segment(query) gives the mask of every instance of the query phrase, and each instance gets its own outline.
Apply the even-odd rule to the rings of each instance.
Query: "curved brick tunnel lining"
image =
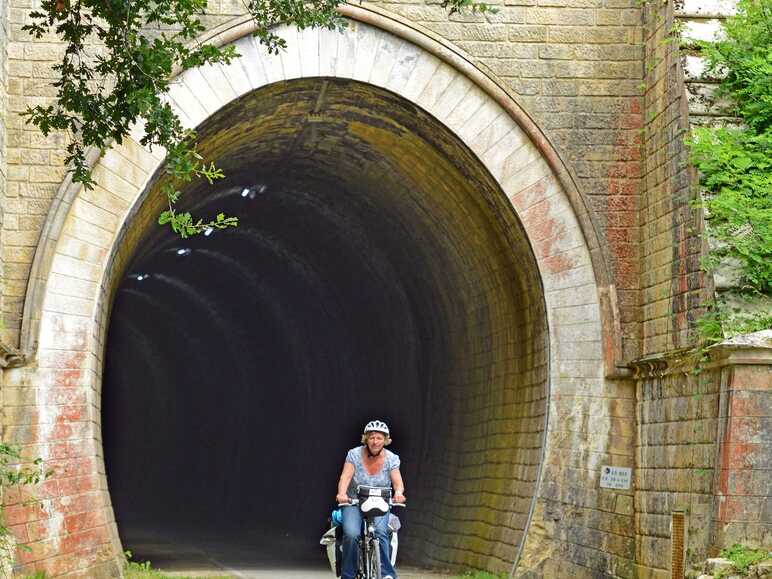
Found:
[[[603,378],[615,345],[602,328],[612,328],[614,317],[600,304],[607,294],[603,263],[597,263],[597,240],[585,222],[587,214],[558,157],[533,123],[493,81],[455,51],[398,22],[347,5],[346,13],[361,21],[341,32],[277,29],[295,49],[274,57],[264,54],[248,36],[249,23],[238,23],[217,34],[217,42],[234,42],[242,56],[228,66],[209,67],[181,74],[170,97],[185,123],[194,128],[238,97],[277,81],[317,76],[354,79],[389,90],[431,114],[475,155],[504,193],[490,209],[497,222],[516,212],[534,252],[542,285],[551,345],[549,353],[550,417],[540,482],[519,568],[549,574],[566,567],[565,549],[571,549],[577,567],[618,566],[617,556],[601,554],[600,545],[619,537],[593,531],[574,540],[574,530],[593,526],[600,498],[594,490],[599,464],[597,458],[608,453],[629,456],[629,445],[611,405],[620,390]],[[21,503],[11,509],[13,533],[33,549],[18,556],[28,569],[58,574],[79,569],[88,577],[115,572],[116,557],[121,551],[103,467],[100,414],[105,338],[115,274],[119,276],[154,214],[138,215],[149,179],[162,161],[162,152],[146,150],[130,138],[95,160],[94,174],[100,187],[86,192],[64,182],[37,252],[25,306],[25,348],[36,356],[30,366],[6,371],[6,434],[60,470],[34,495],[45,498],[42,509],[31,509]],[[507,530],[504,541],[491,532],[490,522],[501,514],[494,496],[479,521],[461,504],[438,503],[437,521],[446,521],[450,511],[472,531],[460,537],[436,530],[444,544],[431,546],[442,560],[505,571],[519,533]],[[496,450],[490,452],[484,464],[496,464]],[[500,479],[501,488],[511,488],[519,483]],[[466,453],[479,458],[479,449]],[[467,488],[480,489],[474,480]],[[589,458],[584,444],[591,443]]]
[[[127,547],[146,530],[222,527],[222,532],[302,537],[307,557],[319,557],[314,542],[332,493],[344,450],[355,443],[357,430],[368,417],[380,416],[392,423],[412,497],[403,555],[419,564],[512,566],[528,519],[541,455],[547,398],[546,325],[541,286],[532,251],[502,192],[473,155],[429,115],[400,97],[368,85],[339,79],[308,79],[274,84],[231,103],[200,126],[201,150],[229,175],[215,188],[188,192],[197,213],[223,210],[241,216],[241,228],[184,243],[152,225],[159,197],[153,193],[134,221],[150,229],[118,284],[107,344],[102,419],[108,479],[119,528]]]

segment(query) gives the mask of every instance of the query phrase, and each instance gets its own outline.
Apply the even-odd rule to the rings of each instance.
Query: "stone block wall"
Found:
[[[638,307],[639,253],[637,216],[641,177],[642,76],[641,11],[636,0],[594,0],[578,4],[554,0],[521,0],[499,3],[497,14],[449,16],[440,6],[419,1],[376,3],[384,8],[421,25],[466,51],[475,62],[502,78],[548,136],[559,147],[591,205],[615,281],[622,326],[624,355],[627,360],[640,356],[640,333]],[[61,50],[50,37],[35,41],[20,28],[28,20],[29,4],[21,0],[10,0],[10,14],[8,142],[9,182],[7,190],[4,257],[8,265],[3,294],[6,298],[4,340],[18,345],[23,299],[34,248],[51,201],[64,176],[62,134],[43,138],[34,127],[26,126],[19,115],[27,106],[48,103],[53,95],[51,67]],[[216,25],[244,12],[242,3],[229,0],[211,3],[207,24]]]
[[[646,92],[645,100],[646,120],[644,128],[644,194],[642,198],[641,221],[643,328],[643,354],[647,355],[687,347],[694,344],[694,321],[706,296],[705,287],[709,282],[700,268],[700,258],[704,251],[703,241],[700,237],[703,225],[701,213],[689,204],[697,196],[696,174],[688,162],[688,152],[683,142],[689,128],[689,113],[678,41],[673,39],[676,19],[673,3],[647,2],[645,6]]]
[[[696,1],[670,4],[632,0],[505,0],[496,14],[448,16],[438,5],[406,1],[378,4],[464,49],[476,63],[500,77],[561,152],[590,203],[616,287],[625,361],[647,356],[639,365],[634,412],[632,398],[578,408],[572,396],[556,402],[553,419],[566,429],[556,432],[549,472],[567,472],[578,481],[571,489],[548,484],[534,518],[538,532],[557,540],[569,555],[544,571],[547,576],[585,576],[592,567],[620,577],[669,577],[670,520],[673,510],[686,511],[688,561],[698,560],[723,540],[768,537],[769,499],[758,485],[768,476],[769,458],[764,452],[769,423],[768,366],[750,365],[731,372],[715,367],[695,376],[678,365],[679,350],[694,344],[693,323],[710,283],[699,270],[701,218],[688,204],[697,191],[682,141],[691,120],[714,116],[701,108],[704,88],[691,57],[668,40],[669,31],[679,18],[697,35],[712,29],[717,12]],[[508,568],[515,550],[503,552],[500,545],[519,543],[528,505],[526,486],[533,484],[539,406],[545,393],[538,391],[545,356],[536,348],[527,367],[518,368],[493,398],[502,404],[493,408],[484,404],[491,383],[470,374],[451,402],[465,409],[465,461],[453,472],[463,488],[480,494],[479,503],[471,507],[445,489],[458,517],[475,512],[464,531],[472,546],[463,558],[455,548],[462,539],[451,528],[435,529],[440,537],[433,563],[481,565],[493,560],[497,569]],[[0,106],[0,121],[7,129],[7,146],[0,162],[0,190],[4,191],[0,257],[6,268],[2,276],[3,341],[16,345],[29,270],[45,216],[64,176],[61,134],[43,138],[19,116],[28,105],[51,102],[51,71],[59,50],[51,38],[34,41],[19,29],[27,19],[28,1],[12,0],[1,5],[9,9],[8,75],[0,83],[0,100],[7,86],[7,106]],[[18,409],[10,430],[29,437],[30,453],[36,453],[37,430],[55,427],[34,414],[56,404],[73,412],[66,428],[98,420],[98,392],[85,386],[101,377],[101,359],[95,360],[87,376],[65,367],[70,360],[45,360],[36,379],[57,381],[52,400],[40,402],[27,377],[17,373],[3,393]],[[635,489],[628,492],[579,487],[603,461],[628,460],[635,469]],[[77,283],[55,270],[51,279],[62,291],[61,308],[76,312],[79,292],[99,280],[98,272],[83,270]],[[80,485],[88,497],[107,492],[100,456],[96,463],[77,462],[92,474],[73,473],[71,483]],[[600,417],[614,428],[615,440],[631,443],[609,448],[589,442],[577,453],[577,438],[591,439]],[[209,24],[220,24],[243,12],[241,1],[210,2]],[[67,459],[91,453],[100,441],[91,439],[79,446],[63,442],[53,449]],[[12,512],[20,533],[44,533],[35,512]],[[108,190],[96,189],[94,205],[117,203],[124,211],[126,199],[107,200]],[[496,510],[505,500],[516,514],[508,522],[497,519]],[[501,463],[518,466],[517,477],[498,476]],[[520,444],[500,449],[500,441],[514,436]],[[100,524],[113,525],[112,513],[102,512]],[[633,387],[621,381],[609,398]],[[489,475],[483,485],[475,477],[481,468]],[[83,208],[85,219],[96,218],[91,206]],[[104,536],[93,552],[110,548]],[[577,399],[587,394],[577,378]],[[82,530],[76,514],[68,523]],[[42,550],[33,555],[41,560],[51,554]],[[93,253],[105,250],[93,239]],[[83,386],[77,393],[69,389],[75,382]],[[635,463],[629,454],[635,438]],[[479,463],[480,452],[491,459]]]
[[[54,197],[66,174],[64,162],[66,138],[64,134],[52,134],[45,138],[35,127],[26,124],[20,114],[31,106],[51,104],[57,90],[51,86],[56,77],[51,68],[61,57],[62,47],[54,36],[34,39],[20,28],[30,22],[28,14],[33,8],[28,0],[8,0],[2,3],[9,16],[8,25],[8,47],[7,106],[1,107],[6,115],[7,137],[7,184],[2,205],[6,216],[2,224],[3,246],[0,250],[5,267],[2,283],[4,299],[0,337],[6,344],[19,346],[21,320],[30,269],[43,224]],[[210,12],[205,19],[206,24],[213,27],[243,13],[243,3],[235,0],[209,1]]]
[[[689,106],[689,119],[691,126],[732,120],[727,116],[727,112],[715,96],[715,92],[718,82],[717,78],[708,76],[704,71],[704,63],[695,41],[709,41],[715,37],[724,18],[734,13],[735,0],[707,0],[699,1],[694,0],[678,3],[675,8],[675,16],[681,29],[681,60],[684,73],[686,90]]]
[[[504,80],[547,135],[561,150],[589,201],[602,237],[616,287],[622,323],[624,357],[629,360],[639,356],[640,338],[638,322],[639,254],[637,217],[641,178],[640,131],[643,121],[641,80],[643,76],[643,52],[641,42],[641,11],[637,0],[596,0],[577,2],[558,0],[508,0],[502,4],[491,2],[500,9],[497,14],[449,16],[437,5],[414,2],[383,2],[379,5],[425,27],[463,49],[476,61]]]
[[[499,13],[486,15],[448,15],[441,7],[417,2],[385,2],[378,5],[421,25],[466,51],[473,60],[503,79],[551,140],[563,153],[592,209],[615,280],[622,325],[624,355],[630,360],[638,355],[639,339],[637,320],[638,260],[636,215],[640,180],[640,136],[638,132],[643,117],[639,99],[642,73],[642,52],[640,44],[640,11],[635,1],[596,1],[580,4],[550,1],[522,0],[498,6]]]
[[[636,364],[639,370],[637,388],[636,569],[640,577],[671,577],[671,518],[674,510],[686,513],[685,565],[694,564],[736,541],[754,545],[769,542],[768,497],[758,481],[769,481],[769,457],[761,450],[768,434],[768,400],[769,368],[760,362],[756,367],[725,353],[731,345],[720,346],[701,372],[695,372],[698,357],[687,350],[698,342],[694,324],[705,300],[713,295],[713,278],[700,271],[700,257],[706,253],[705,243],[697,236],[705,228],[700,212],[689,205],[699,195],[698,176],[688,162],[688,151],[683,141],[692,125],[727,121],[725,110],[714,98],[716,79],[705,77],[694,41],[714,39],[723,18],[733,12],[734,1],[689,2],[674,3],[646,2],[644,11],[646,59],[646,118],[644,148],[645,167],[641,217],[642,239],[643,360]],[[744,383],[750,385],[747,392],[741,391]]]
[[[636,449],[635,505],[636,519],[636,571],[640,577],[669,579],[671,571],[671,522],[674,511],[685,514],[684,564],[687,568],[717,554],[720,549],[738,542],[756,548],[772,545],[772,517],[769,481],[772,464],[770,437],[772,418],[772,371],[772,334],[768,331],[725,342],[713,348],[701,362],[694,353],[652,357],[638,364],[637,410],[638,438]]]
[[[0,5],[0,195],[4,199],[6,186],[7,174],[6,139],[7,94],[8,72],[7,66],[8,56],[8,30],[9,26],[8,17],[8,3],[3,1]],[[3,267],[4,261],[2,247],[3,243],[2,228],[4,210],[3,203],[0,203],[0,279],[4,279],[4,271]],[[4,292],[0,291],[0,312],[2,312]]]
[[[714,473],[720,373],[715,371],[692,374],[687,362],[679,358],[684,350],[695,343],[694,322],[704,297],[703,288],[708,282],[698,268],[704,246],[696,233],[702,230],[701,216],[688,205],[696,193],[696,176],[688,163],[688,152],[683,141],[689,129],[689,109],[680,47],[674,33],[677,28],[676,6],[671,2],[644,2],[645,85],[643,143],[644,169],[640,219],[641,227],[642,271],[641,277],[644,363],[639,366],[636,389],[637,407],[637,427],[635,491],[636,533],[636,573],[639,577],[669,579],[671,571],[671,525],[673,512],[685,512],[686,545],[691,561],[705,558],[710,540],[710,522],[713,499],[712,481]]]
[[[772,448],[772,340],[769,330],[763,347],[749,347],[742,339],[734,341],[715,356],[717,365],[721,368],[719,415],[719,427],[717,435],[717,462],[714,479],[716,498],[713,511],[713,543],[717,548],[739,543],[755,548],[769,548],[772,543]]]
[[[635,506],[636,516],[636,570],[640,577],[670,578],[671,520],[674,512],[684,512],[686,516],[686,546],[689,564],[706,558],[711,540],[710,524],[713,507],[713,481],[716,457],[716,436],[718,424],[719,389],[720,371],[715,370],[693,373],[693,358],[672,366],[663,360],[653,360],[642,368],[637,390],[637,404],[638,442],[636,446]]]
[[[9,344],[18,346],[20,322],[29,271],[38,238],[53,195],[66,172],[62,151],[65,143],[63,135],[54,135],[46,138],[24,124],[21,114],[29,105],[48,104],[55,93],[50,84],[55,77],[50,67],[61,52],[51,37],[37,42],[26,42],[27,33],[21,31],[21,26],[26,22],[29,4],[21,2],[6,2],[10,12],[9,25],[7,104],[6,110],[8,175],[3,202],[5,217],[2,225],[4,273],[3,278],[3,316],[2,339]]]

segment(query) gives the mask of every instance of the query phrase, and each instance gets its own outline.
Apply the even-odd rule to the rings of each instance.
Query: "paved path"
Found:
[[[295,569],[284,568],[252,570],[245,568],[226,567],[218,571],[208,570],[198,570],[194,568],[167,573],[172,576],[203,577],[226,577],[238,579],[335,579],[330,570],[323,570],[303,568]],[[399,579],[451,579],[451,576],[413,569],[399,569]]]
[[[297,562],[297,553],[308,553],[308,543],[289,538],[282,540],[272,536],[269,541],[263,536],[239,537],[240,541],[228,540],[221,536],[199,537],[192,538],[189,533],[150,533],[145,530],[124,538],[127,547],[133,551],[136,559],[150,561],[153,567],[173,576],[202,577],[226,577],[237,579],[335,579],[318,544],[312,549],[313,558]],[[449,575],[398,566],[399,579],[452,579]]]

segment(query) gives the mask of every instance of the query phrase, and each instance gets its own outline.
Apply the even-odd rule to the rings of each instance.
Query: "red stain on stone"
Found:
[[[51,440],[61,440],[71,438],[73,434],[73,429],[70,423],[61,422],[57,422],[51,434]]]
[[[66,575],[69,577],[76,577],[83,571],[73,571],[73,570],[87,563],[88,559],[78,557],[73,555],[58,556],[48,559],[38,564],[37,570],[46,572],[50,576]]]
[[[52,474],[52,477],[39,484],[36,489],[35,495],[37,499],[53,498],[58,497],[60,493],[58,481]],[[54,468],[54,464],[47,462],[46,467],[52,469]]]
[[[26,549],[17,549],[17,559],[21,564],[25,564],[48,559],[57,555],[58,551],[56,541],[52,540],[42,540],[25,544]]]
[[[8,525],[6,520],[5,522],[8,529],[13,535],[16,538],[17,544],[26,544],[30,542],[27,526],[26,524]]]
[[[52,476],[35,486],[6,493],[6,524],[19,542],[28,546],[29,550],[20,551],[17,555],[26,572],[44,571],[52,576],[71,572],[76,568],[84,569],[105,558],[110,551],[110,536],[103,508],[103,494],[98,487],[100,462],[96,455],[84,385],[85,374],[80,368],[87,359],[84,352],[58,352],[45,358],[49,369],[43,369],[45,413],[39,411],[24,436],[25,443],[36,444],[36,452],[43,452],[47,458],[45,467],[52,470]]]
[[[91,529],[81,532],[79,532],[64,536],[61,541],[60,553],[64,554],[78,552],[91,547],[97,547],[110,541],[104,527]]]
[[[573,268],[574,264],[564,256],[560,255],[555,255],[543,259],[541,262],[544,268],[551,273],[556,274],[562,273]]]
[[[104,518],[101,511],[90,511],[66,516],[64,519],[64,530],[68,533],[72,533],[100,526],[105,523]]]
[[[729,489],[732,494],[742,496],[751,494],[751,485],[752,471],[735,471],[730,474],[729,481]]]
[[[719,499],[718,504],[718,513],[717,517],[720,522],[726,520],[726,516],[725,507],[726,503],[725,498],[728,494],[729,490],[729,469],[724,468],[719,471],[718,490]],[[722,451],[722,460],[723,464],[727,464],[724,461],[726,450]]]
[[[725,430],[721,446],[717,494],[719,495],[717,519],[722,522],[729,522],[737,519],[738,509],[742,509],[741,501],[737,501],[731,497],[735,493],[735,489],[730,488],[730,476],[740,470],[753,468],[755,456],[759,449],[759,443],[736,442],[739,432],[735,421],[730,419]]]
[[[76,476],[64,478],[58,482],[61,490],[61,496],[69,496],[81,493],[84,493],[96,490],[96,484],[95,477],[91,474],[83,476]]]
[[[635,290],[639,287],[640,269],[638,262],[638,249],[639,239],[638,226],[640,179],[642,174],[641,157],[641,138],[639,130],[644,124],[640,100],[634,97],[629,102],[629,108],[621,114],[616,124],[616,128],[619,132],[614,145],[614,161],[607,170],[607,195],[603,198],[606,222],[605,233],[612,260],[612,266],[616,285],[621,290]]]
[[[86,392],[81,389],[75,389],[71,387],[55,387],[46,390],[43,399],[43,403],[47,405],[61,406],[66,405],[85,405],[87,401]],[[58,380],[55,380],[57,386],[61,386]]]
[[[84,419],[86,410],[85,406],[65,406],[61,408],[61,412],[58,418],[63,421],[79,421]]]
[[[546,196],[547,189],[547,185],[552,181],[552,177],[545,177],[528,187],[516,193],[509,198],[520,214],[525,211],[530,207],[538,202]]]
[[[96,470],[96,459],[89,456],[75,458],[69,458],[58,461],[49,461],[47,465],[55,471],[58,477],[63,478],[88,475]]]
[[[758,443],[735,443],[731,445],[728,467],[736,469],[754,468],[760,446]]]
[[[47,367],[54,368],[58,370],[79,370],[83,368],[86,357],[86,352],[80,351],[67,352],[63,351],[58,351],[56,352],[48,352],[46,357]]]
[[[563,224],[552,217],[552,207],[549,199],[545,199],[526,205],[525,200],[534,201],[545,194],[547,182],[543,180],[538,183],[515,196],[518,200],[512,199],[516,206],[521,203],[520,216],[527,231],[532,244],[540,266],[549,273],[560,274],[573,268],[574,264],[565,253],[561,253],[556,246],[565,235],[565,228]]]
[[[56,371],[54,380],[56,385],[69,388],[81,385],[83,376],[83,371],[79,369],[62,369]]]
[[[49,539],[50,529],[51,524],[49,519],[42,520],[31,522],[27,524],[27,529],[29,541],[34,542],[41,541]]]
[[[16,504],[12,505],[7,505],[4,510],[4,523],[9,526],[25,523],[38,520],[46,514],[41,505],[37,504],[33,505],[29,504]]]
[[[738,500],[728,495],[721,503],[721,507],[720,511],[723,511],[723,516],[719,516],[719,520],[723,522],[726,521],[741,520],[745,518],[744,515],[745,511],[743,502]]]

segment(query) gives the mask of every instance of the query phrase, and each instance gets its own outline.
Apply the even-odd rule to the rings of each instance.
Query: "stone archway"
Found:
[[[478,71],[455,50],[402,23],[370,10],[345,7],[353,25],[346,32],[281,30],[291,48],[277,57],[268,57],[248,35],[250,22],[240,22],[211,34],[215,42],[235,42],[242,57],[229,66],[187,71],[169,94],[182,119],[194,128],[239,97],[268,85],[300,78],[324,77],[356,80],[391,92],[429,113],[473,153],[509,201],[534,255],[541,283],[549,338],[549,375],[544,392],[550,399],[539,430],[547,437],[540,448],[531,510],[519,525],[520,535],[504,535],[492,546],[472,550],[477,563],[508,546],[511,552],[495,554],[501,562],[520,558],[526,568],[557,569],[559,542],[570,542],[554,529],[555,506],[574,502],[577,495],[585,492],[584,509],[598,508],[590,494],[599,465],[591,453],[629,455],[630,450],[614,440],[622,432],[611,406],[617,392],[604,378],[613,362],[613,344],[604,343],[616,321],[601,311],[606,277],[590,218],[560,159],[530,120],[494,81]],[[64,186],[46,227],[28,292],[23,339],[37,353],[35,370],[9,370],[7,382],[30,381],[37,386],[36,406],[46,415],[33,435],[48,460],[65,459],[65,468],[79,468],[83,474],[70,487],[53,485],[48,523],[40,538],[47,546],[25,558],[55,572],[104,565],[108,571],[120,547],[104,476],[99,410],[105,338],[116,275],[122,272],[137,246],[142,229],[135,223],[162,155],[147,151],[130,138],[95,161],[94,176],[100,187],[90,192]],[[56,442],[77,429],[82,434],[77,445]],[[576,525],[570,512],[560,512],[567,526]],[[522,554],[516,548],[528,531]],[[563,470],[567,458],[576,470]],[[70,508],[76,496],[79,508]]]

